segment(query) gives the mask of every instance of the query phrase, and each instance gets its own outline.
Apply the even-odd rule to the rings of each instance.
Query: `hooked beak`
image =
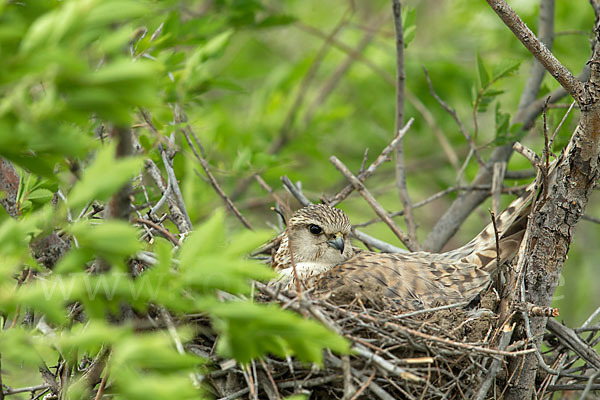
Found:
[[[339,232],[338,232],[327,243],[336,249],[340,251],[340,253],[343,253],[345,244],[344,242],[343,235]]]

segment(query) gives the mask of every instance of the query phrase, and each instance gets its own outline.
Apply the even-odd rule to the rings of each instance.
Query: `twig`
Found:
[[[534,151],[523,145],[519,142],[515,142],[513,145],[513,149],[528,159],[534,168],[539,169],[541,165],[541,161],[539,157]]]
[[[600,218],[592,216],[585,214],[580,217],[584,220],[585,220],[598,224],[600,224]]]
[[[232,394],[218,399],[219,400],[234,400],[239,398],[245,395],[250,392],[250,388],[246,387]]]
[[[547,373],[553,375],[558,375],[558,372],[549,367],[545,362],[541,354],[539,349],[536,348],[535,354],[538,361],[538,365]],[[527,337],[529,341],[533,343],[534,339],[531,330],[528,313],[522,310],[521,315],[524,322]]]
[[[253,230],[252,226],[244,216],[240,212],[230,198],[225,193],[210,170],[207,160],[204,156],[199,154],[190,138],[190,134],[193,136],[195,144],[203,152],[203,148],[190,126],[187,120],[187,117],[183,109],[178,112],[174,112],[176,118],[176,122],[181,123],[185,123],[185,126],[180,129],[193,153],[196,158],[202,167],[211,185],[231,212],[236,216],[247,229]]]
[[[95,398],[95,400],[100,400],[103,394],[105,387],[109,374],[108,367],[107,367],[101,381],[97,392]]]
[[[597,369],[600,369],[600,355],[576,334],[572,329],[565,326],[553,319],[548,319],[547,326],[550,331],[562,340],[562,343],[570,348],[584,360]]]
[[[273,190],[262,178],[260,175],[256,174],[254,176],[255,179],[263,189],[269,193],[277,203],[284,211],[285,214],[289,217],[292,213],[289,207]]]
[[[506,162],[497,162],[493,164],[493,172],[491,192],[492,198],[492,209],[495,215],[498,215],[500,212],[500,199],[502,191],[504,177],[507,165]]]
[[[382,400],[394,400],[394,397],[388,393],[375,382],[371,381],[368,387],[370,391]],[[343,362],[336,357],[331,355],[327,355],[327,359],[336,367],[341,368],[342,363]],[[367,378],[363,377],[362,373],[354,368],[351,368],[351,371],[354,376],[357,377],[360,382],[363,383],[367,381]]]
[[[374,378],[375,377],[376,369],[374,369],[369,377],[362,385],[350,400],[355,400],[359,398],[359,397],[366,388],[370,385]]]
[[[176,226],[180,233],[186,233],[190,231],[191,227],[187,222],[177,203],[173,197],[169,195],[166,199],[169,210],[170,218]],[[167,186],[157,165],[151,159],[145,159],[145,169],[152,178],[159,189],[163,194],[167,191],[171,191],[170,184]]]
[[[153,215],[157,213],[158,211],[163,205],[169,197],[171,195],[172,189],[170,182],[169,180],[167,183],[166,189],[157,203],[148,211],[148,215],[152,216]]]
[[[358,175],[358,179],[363,182],[374,173],[377,168],[386,161],[391,153],[397,146],[413,124],[414,120],[412,117],[388,145],[384,148],[380,154],[372,164],[362,173]],[[332,206],[335,206],[351,194],[354,189],[354,185],[349,184],[331,198],[327,199],[326,203]]]
[[[449,346],[464,349],[475,352],[486,354],[500,355],[502,356],[515,357],[534,352],[537,349],[533,348],[516,351],[505,351],[483,347],[466,343],[453,341],[449,339],[433,336],[413,329],[389,322],[382,322],[370,315],[357,313],[347,310],[340,309],[339,311],[345,314],[353,315],[361,319],[368,320],[372,322],[378,323],[384,327],[388,328],[405,335],[411,335],[435,342],[445,344]]]
[[[501,359],[494,359],[492,362],[487,375],[478,390],[475,397],[476,400],[481,400],[485,399],[491,386],[495,379],[502,361]],[[506,324],[503,329],[502,335],[500,341],[498,345],[498,349],[505,350],[509,343],[512,337],[514,330],[515,324]]]
[[[313,203],[302,193],[301,189],[291,182],[289,178],[285,175],[280,178],[284,186],[303,206],[307,206]]]
[[[490,191],[491,187],[490,185],[474,185],[472,186],[453,186],[439,192],[425,199],[414,204],[412,208],[420,208],[444,196],[453,192],[462,191],[468,192],[471,191]],[[519,193],[529,185],[525,184],[512,187],[505,187],[501,190],[503,194],[508,194]],[[352,225],[355,227],[362,227],[370,225],[374,223],[381,222],[381,218],[374,218],[370,220],[362,223]],[[392,217],[403,215],[405,211],[402,210],[388,214]]]
[[[16,388],[7,388],[4,392],[0,391],[0,398],[3,398],[2,395],[5,396],[22,393],[29,392],[34,392],[45,389],[47,389],[50,387],[46,384],[42,384],[38,385],[26,387]]]
[[[469,302],[461,302],[437,307],[435,307],[410,312],[397,315],[394,318],[394,320],[399,319],[411,317],[427,313],[456,308],[463,307],[469,304]]]
[[[459,159],[454,149],[448,139],[440,128],[433,115],[429,109],[425,106],[419,98],[408,89],[405,92],[408,101],[421,115],[434,134],[449,162],[457,171],[460,167]]]
[[[352,348],[353,351],[359,355],[370,360],[377,365],[389,373],[393,375],[398,376],[406,380],[416,382],[424,382],[423,379],[410,372],[405,369],[392,364],[388,361],[381,357],[375,354],[363,346],[359,344],[355,344]]]
[[[176,246],[180,246],[180,241],[171,233],[165,228],[158,224],[152,221],[146,219],[140,218],[136,218],[131,221],[135,223],[140,223],[151,227],[159,232],[168,239]]]
[[[281,397],[278,390],[277,385],[268,367],[263,359],[260,360],[263,369],[270,383],[271,384],[276,397],[279,400],[281,399]]]
[[[461,121],[456,111],[437,95],[434,88],[427,69],[423,67],[424,72],[429,88],[431,94],[444,110],[450,114],[458,125],[459,129],[467,141],[480,166],[484,168],[488,168],[486,164],[478,153],[476,145],[471,136]]]
[[[551,52],[533,33],[506,2],[505,0],[487,0],[488,3],[506,25],[522,43],[543,66],[580,105],[585,104],[588,96],[582,83],[565,67],[557,60]]]
[[[362,386],[357,392],[352,383],[352,379],[350,359],[349,355],[344,355],[341,357],[342,361],[343,385],[343,393],[344,399],[348,399],[354,394],[361,392]]]
[[[592,374],[589,378],[584,390],[581,395],[579,400],[585,400],[592,389],[592,386],[595,386],[594,383],[596,379],[600,376],[600,370],[596,370],[598,371],[594,374]]]
[[[396,93],[395,132],[399,132],[403,124],[404,118],[405,88],[406,73],[404,66],[404,35],[402,23],[402,3],[398,0],[392,0],[395,32],[396,58]],[[418,242],[412,204],[409,193],[407,188],[404,155],[403,139],[401,139],[396,147],[396,159],[395,166],[397,190],[405,212],[404,217],[408,235],[418,250]]]
[[[600,384],[593,384],[591,385],[587,384],[566,384],[548,385],[547,391],[553,392],[554,391],[573,391],[586,390],[589,386],[589,390],[600,390]]]
[[[549,143],[549,147],[552,148],[552,146],[557,135],[562,126],[566,120],[571,111],[574,107],[576,103],[577,102],[573,101],[566,112],[556,128],[553,133]]]
[[[364,172],[366,164],[366,163],[368,159],[369,147],[365,148],[365,149],[361,163],[361,165],[359,169],[359,173],[360,173]]]
[[[377,215],[381,217],[399,239],[406,245],[409,250],[414,251],[418,249],[418,245],[398,227],[383,208],[370,193],[359,179],[338,159],[334,156],[330,156],[330,161],[351,183],[360,194],[364,197],[367,202],[373,209]]]
[[[168,176],[175,200],[182,214],[190,228],[192,228],[192,224],[189,216],[186,209],[182,194],[173,169],[172,159],[168,155],[166,150],[162,144],[158,144],[158,148],[160,152],[164,166]]]
[[[496,215],[493,210],[489,210],[492,222],[494,233],[495,238],[496,258],[496,264],[498,268],[501,266],[500,249],[499,241],[500,241],[499,235],[496,222]]]
[[[379,239],[373,237],[363,232],[353,228],[352,233],[354,237],[366,244],[379,249],[383,252],[388,253],[403,253],[407,252],[407,250],[390,244],[386,242]]]
[[[582,325],[582,328],[584,328],[588,327],[595,318],[599,315],[600,315],[600,307],[598,307],[586,320]]]

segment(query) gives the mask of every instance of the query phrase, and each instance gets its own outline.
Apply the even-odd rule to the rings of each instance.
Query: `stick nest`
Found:
[[[517,328],[513,317],[525,312],[523,305],[514,304],[503,322],[496,312],[501,302],[494,289],[490,288],[470,305],[459,304],[405,313],[394,312],[365,305],[360,300],[343,305],[335,304],[326,299],[312,299],[309,292],[300,297],[293,293],[283,293],[274,288],[258,283],[258,301],[278,303],[307,317],[317,319],[352,342],[352,354],[343,357],[326,351],[322,368],[290,359],[285,360],[269,357],[245,367],[211,356],[217,368],[208,379],[217,397],[226,399],[245,398],[261,398],[276,399],[301,393],[317,399],[324,398],[336,399],[375,398],[383,399],[500,398],[515,379],[514,374],[509,374],[508,363],[522,363],[525,356],[536,352],[533,341]],[[548,334],[545,341],[552,348],[542,358],[554,368],[561,367],[560,375],[550,374],[540,368],[536,382],[538,398],[547,397],[557,390],[580,383],[586,384],[594,368],[592,360],[585,360],[564,340],[555,334]],[[201,335],[194,344],[205,349],[214,349],[215,336]],[[598,331],[586,341],[590,345]],[[520,335],[525,336],[524,340],[514,340]],[[585,390],[588,385],[580,385],[579,390]],[[589,389],[596,388],[590,383]],[[546,365],[549,371],[556,372]]]

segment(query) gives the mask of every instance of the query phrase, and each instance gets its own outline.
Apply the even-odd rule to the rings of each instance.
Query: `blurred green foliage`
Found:
[[[250,296],[249,279],[269,279],[270,271],[243,256],[276,232],[245,232],[236,219],[214,210],[223,204],[208,182],[197,176],[204,174],[179,131],[182,124],[173,114],[181,106],[204,148],[209,165],[222,187],[257,228],[266,229],[277,221],[268,211],[272,201],[251,178],[257,172],[285,198],[278,179],[282,174],[302,183],[305,194],[315,202],[322,193],[332,194],[346,183],[327,160],[334,153],[356,172],[368,147],[370,162],[394,135],[395,95],[395,44],[390,1],[357,2],[226,0],[207,1],[36,0],[0,4],[0,155],[14,163],[21,177],[17,198],[19,217],[16,221],[3,212],[0,228],[0,326],[0,349],[5,385],[31,385],[40,363],[56,364],[58,358],[72,361],[85,354],[91,357],[110,347],[109,369],[114,380],[113,394],[123,398],[195,398],[199,395],[188,375],[206,371],[202,358],[177,353],[167,332],[136,333],[132,326],[107,323],[106,314],[115,315],[123,303],[144,312],[151,303],[175,312],[207,313],[220,333],[219,351],[244,363],[267,352],[281,356],[294,354],[304,361],[320,363],[323,347],[346,353],[348,343],[316,323],[286,311],[246,301],[219,303],[214,294],[218,290]],[[462,163],[469,148],[451,116],[432,98],[421,67],[427,68],[437,94],[456,110],[486,157],[496,145],[515,139],[519,126],[510,125],[531,67],[531,57],[484,2],[417,0],[404,2],[406,87],[432,116]],[[172,135],[180,149],[173,162],[195,230],[174,255],[166,241],[140,242],[137,230],[122,222],[76,218],[91,202],[105,201],[127,181],[140,175],[143,157],[162,165],[158,147]],[[405,140],[408,188],[415,203],[456,183],[456,170],[414,101],[407,101],[405,116],[416,120]],[[588,300],[600,298],[596,260],[598,227],[582,221],[572,247],[556,302],[566,320],[577,325],[598,305]],[[589,58],[589,37],[594,15],[587,3],[557,2],[554,54],[576,74]],[[28,247],[33,238],[56,230],[70,234],[78,241],[50,274],[35,262]],[[393,164],[388,162],[366,184],[390,212],[402,208],[396,193]],[[105,129],[133,126],[142,149],[139,158],[116,159]],[[415,212],[422,240],[456,195],[451,194]],[[138,279],[129,278],[127,259],[141,250],[153,250],[158,262]],[[474,214],[447,247],[464,244],[488,222],[487,211]],[[341,205],[355,224],[373,218],[373,212],[354,195]],[[43,316],[54,332],[18,326],[25,307]],[[513,6],[531,28],[537,25],[537,2],[513,1]],[[560,130],[553,151],[560,152],[578,120],[575,110]],[[110,273],[91,277],[84,270],[97,256],[113,265]],[[541,123],[520,140],[541,153]],[[364,230],[399,246],[394,236],[380,223]],[[81,303],[88,322],[73,323],[66,305]],[[41,274],[35,282],[15,286],[15,279],[27,267]],[[566,112],[564,107],[547,111],[551,131]],[[518,155],[510,161],[510,169],[529,168],[528,162]],[[540,96],[559,85],[546,75]],[[141,121],[140,108],[148,111],[156,131]],[[478,164],[472,160],[464,171],[467,179],[474,177]],[[149,201],[156,204],[161,192],[148,184]],[[70,398],[80,398],[87,388],[73,385]],[[135,185],[135,204],[145,203],[145,193]],[[58,188],[67,200],[54,205]],[[192,338],[193,331],[177,332],[183,340]],[[369,43],[356,54],[352,50],[368,39]],[[591,203],[588,212],[598,211],[598,205]]]

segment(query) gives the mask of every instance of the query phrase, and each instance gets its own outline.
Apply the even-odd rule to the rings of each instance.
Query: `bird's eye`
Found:
[[[309,230],[312,234],[317,235],[321,233],[322,233],[322,229],[318,225],[312,224],[308,226]]]

